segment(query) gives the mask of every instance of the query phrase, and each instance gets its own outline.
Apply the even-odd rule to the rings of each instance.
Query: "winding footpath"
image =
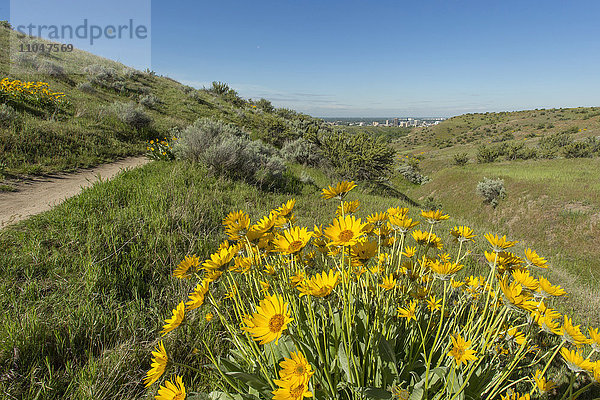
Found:
[[[105,180],[110,179],[122,170],[134,168],[145,164],[149,161],[145,156],[127,158],[110,163],[68,174],[56,174],[48,177],[34,178],[18,184],[16,192],[0,192],[0,229],[25,219],[33,215],[49,210],[66,199],[80,193],[83,189],[92,185],[100,179]]]

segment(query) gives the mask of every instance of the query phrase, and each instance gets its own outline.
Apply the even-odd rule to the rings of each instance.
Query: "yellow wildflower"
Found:
[[[159,344],[152,353],[153,357],[151,365],[151,369],[147,372],[146,377],[144,380],[145,387],[148,387],[158,380],[161,377],[165,370],[168,360],[167,354],[162,339]]]
[[[348,192],[357,186],[353,181],[350,182],[344,181],[338,183],[335,187],[330,185],[328,188],[322,189],[322,197],[326,199],[330,199],[335,198],[341,200],[346,196]]]
[[[346,216],[345,218],[339,217],[334,220],[332,225],[324,229],[323,234],[332,241],[328,245],[330,246],[350,246],[354,245],[363,239],[364,233],[361,231],[366,224],[361,222],[361,219],[353,216]]]
[[[453,347],[452,348],[448,355],[454,358],[458,368],[463,362],[466,366],[469,361],[474,361],[478,359],[475,355],[475,350],[470,349],[471,341],[465,341],[461,335],[452,335],[451,339]]]
[[[442,210],[429,210],[427,211],[421,210],[421,216],[425,218],[429,224],[435,224],[441,222],[441,221],[449,219],[449,215],[445,214],[444,215]]]
[[[246,325],[243,329],[252,335],[256,341],[260,341],[260,344],[265,344],[274,341],[277,343],[284,330],[287,329],[287,324],[294,320],[290,317],[291,313],[288,307],[288,303],[284,302],[283,297],[276,295],[266,295],[264,299],[260,301],[255,313],[250,317],[245,319]]]
[[[535,374],[534,377],[534,382],[535,382],[538,389],[542,394],[551,390],[556,386],[554,382],[552,381],[547,381],[545,377],[542,376],[542,372],[538,369]]]
[[[155,396],[155,400],[184,400],[186,396],[186,393],[182,378],[179,376],[175,376],[174,383],[170,381],[165,382],[165,386],[162,386],[159,388],[157,396]]]
[[[398,316],[402,318],[406,318],[408,323],[413,318],[416,322],[416,308],[418,303],[417,300],[412,300],[409,305],[408,307],[404,308],[399,307],[397,308]]]
[[[383,283],[378,285],[381,287],[385,290],[389,290],[393,289],[396,285],[396,280],[391,273],[388,277],[384,277],[383,279]]]
[[[515,245],[519,241],[508,241],[506,236],[499,237],[498,235],[493,235],[489,233],[484,236],[492,246],[493,250],[496,252],[500,252],[500,251],[511,247]]]
[[[570,350],[564,347],[560,351],[560,352],[568,368],[574,373],[587,371],[592,372],[594,365],[588,358],[584,359],[582,355],[578,352],[574,350]]]
[[[165,324],[161,333],[163,336],[169,332],[175,329],[180,325],[184,318],[185,312],[185,305],[183,301],[178,304],[178,306],[172,310],[172,317],[165,320]]]

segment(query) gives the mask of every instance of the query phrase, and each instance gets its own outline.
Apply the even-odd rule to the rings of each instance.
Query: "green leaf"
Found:
[[[421,400],[423,397],[424,391],[422,387],[418,387],[413,389],[410,395],[409,400]]]
[[[387,361],[393,363],[395,367],[397,365],[397,361],[396,357],[395,352],[392,347],[388,340],[385,339],[385,337],[381,336],[379,342],[379,349],[382,360]]]
[[[267,383],[259,377],[255,375],[244,372],[228,372],[227,375],[235,378],[241,381],[251,387],[259,391],[260,393],[264,391],[270,387]]]
[[[370,388],[364,388],[364,393],[367,399],[379,399],[383,400],[392,398],[392,393],[380,388],[372,388],[368,387]]]
[[[351,376],[350,373],[349,360],[344,348],[344,343],[340,343],[338,350],[338,360],[343,371],[344,371],[346,375],[345,380],[349,381]]]
[[[295,351],[295,346],[293,342],[289,336],[281,336],[278,341],[276,345],[274,340],[273,341],[264,345],[265,356],[270,360],[274,359],[277,361],[281,360],[285,357],[290,357],[290,351]]]
[[[188,396],[187,399],[190,400],[192,399],[197,400],[202,400],[206,399],[215,400],[236,400],[240,398],[230,394],[223,392],[218,391],[214,391],[210,393],[209,392],[208,397],[192,397]]]

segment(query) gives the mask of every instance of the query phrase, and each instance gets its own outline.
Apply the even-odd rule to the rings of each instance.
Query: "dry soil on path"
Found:
[[[48,210],[70,197],[77,195],[85,188],[90,186],[100,179],[105,180],[110,179],[123,170],[137,167],[148,162],[146,157],[131,157],[110,163],[68,174],[58,174],[46,177],[35,178],[16,184],[17,192],[0,192],[0,229],[34,215]]]

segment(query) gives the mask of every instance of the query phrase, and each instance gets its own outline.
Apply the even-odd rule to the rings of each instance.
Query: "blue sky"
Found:
[[[198,88],[215,80],[227,82],[244,97],[267,98],[277,106],[291,108],[317,116],[448,116],[472,112],[600,105],[600,1],[449,1],[341,1],[327,0],[227,1],[152,1],[151,48],[151,69]],[[6,15],[6,6],[0,6],[0,16]],[[134,60],[125,60],[139,67],[144,67]],[[13,0],[22,4],[29,0]]]

